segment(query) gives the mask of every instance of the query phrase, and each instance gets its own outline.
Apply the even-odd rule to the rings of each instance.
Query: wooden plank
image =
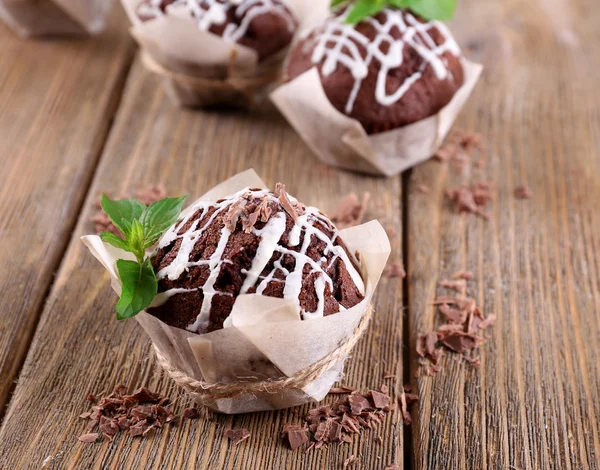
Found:
[[[378,202],[369,208],[368,217],[376,217],[397,232],[392,241],[395,257],[400,255],[401,239],[400,178],[386,180],[339,172],[320,164],[276,111],[268,107],[255,113],[197,112],[176,109],[167,99],[157,80],[136,63],[130,76],[119,113],[78,224],[44,312],[32,348],[0,434],[0,467],[20,468],[26,464],[37,466],[46,460],[48,468],[254,468],[293,469],[316,468],[340,468],[347,457],[354,453],[365,468],[380,468],[403,459],[402,430],[399,413],[390,414],[378,433],[384,442],[375,444],[375,433],[366,433],[352,444],[304,454],[286,449],[279,436],[284,423],[293,420],[298,423],[307,408],[217,418],[216,423],[201,420],[177,426],[144,441],[121,436],[111,444],[84,445],[75,439],[86,427],[77,417],[86,407],[85,398],[90,391],[106,390],[122,382],[130,388],[145,385],[174,397],[180,396],[168,379],[155,378],[147,339],[134,320],[118,323],[114,318],[115,295],[109,287],[107,275],[77,239],[93,229],[87,221],[100,190],[121,194],[148,184],[163,183],[173,195],[184,193],[199,195],[227,177],[248,168],[255,168],[268,184],[284,181],[289,191],[304,202],[329,210],[348,191],[376,193]],[[399,377],[390,384],[396,393],[402,379],[401,349],[402,291],[399,279],[383,279],[376,302],[377,316],[348,364],[345,383],[363,389],[380,385],[386,372]],[[224,437],[225,429],[242,426],[249,429],[253,437],[233,449]],[[188,403],[182,396],[176,409],[179,413]]]
[[[598,469],[600,453],[600,317],[599,251],[600,243],[600,158],[597,80],[600,75],[600,64],[590,58],[600,55],[600,43],[596,27],[600,18],[593,1],[523,1],[501,2],[474,0],[463,2],[454,25],[462,44],[469,45],[476,59],[488,67],[458,126],[480,132],[489,146],[486,169],[467,168],[462,175],[447,165],[432,161],[414,169],[408,187],[408,284],[411,366],[411,377],[417,368],[415,341],[417,334],[429,331],[441,321],[430,302],[442,292],[437,283],[459,270],[470,269],[476,274],[468,290],[485,312],[499,316],[488,343],[483,347],[480,370],[446,356],[441,373],[434,377],[419,376],[417,382],[420,399],[419,415],[413,429],[416,469]],[[444,190],[477,181],[492,181],[494,197],[488,222],[471,215],[455,215],[445,199]],[[517,200],[513,194],[516,185],[527,184],[535,194],[530,201]],[[419,183],[433,188],[429,194],[418,193]]]
[[[133,44],[128,37],[126,21],[120,8],[115,8],[106,32],[99,37],[79,40],[29,41],[19,40],[5,25],[0,25],[0,129],[0,235],[4,247],[0,254],[0,296],[3,300],[0,327],[0,414],[1,418],[15,378],[23,362],[54,273],[66,248],[76,215],[83,200],[120,95],[126,69],[132,58]]]

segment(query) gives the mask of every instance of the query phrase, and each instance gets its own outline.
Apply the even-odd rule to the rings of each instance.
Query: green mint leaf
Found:
[[[138,201],[133,199],[117,200],[111,200],[103,193],[101,202],[101,206],[115,226],[128,238],[130,235],[128,231],[130,229],[130,225],[134,219],[139,219],[146,207],[145,205]]]
[[[338,6],[344,3],[346,3],[349,1],[347,0],[332,0],[330,4],[330,7],[333,8]]]
[[[145,255],[145,236],[144,229],[142,225],[138,219],[133,219],[131,226],[129,235],[127,239],[127,242],[131,250],[130,251],[135,254],[139,263],[143,262]]]
[[[121,260],[117,260],[117,267],[122,286],[121,296],[116,307],[118,320],[122,320],[133,317],[150,305],[157,293],[158,286],[154,271],[149,259],[147,259],[141,264],[135,261]]]
[[[456,0],[409,0],[409,6],[410,10],[427,20],[447,20],[451,19],[456,7]]]
[[[144,248],[148,248],[154,244],[166,230],[170,228],[177,220],[187,196],[183,196],[178,198],[166,198],[155,202],[144,210],[140,218],[140,222],[143,228],[144,236]]]
[[[124,240],[112,233],[108,232],[102,232],[100,235],[102,241],[106,242],[116,247],[129,252],[132,252],[130,247],[128,243]]]
[[[376,14],[385,8],[388,0],[357,0],[352,8],[349,13],[346,19],[346,23],[351,24],[355,24],[368,17]]]
[[[390,5],[395,7],[398,8],[407,8],[410,6],[411,0],[388,0]]]

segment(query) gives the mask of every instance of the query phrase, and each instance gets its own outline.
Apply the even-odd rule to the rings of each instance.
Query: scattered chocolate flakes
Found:
[[[358,460],[354,455],[350,455],[344,462],[343,467],[344,469],[355,465],[358,461]]]
[[[338,229],[342,229],[360,224],[363,220],[371,194],[365,191],[360,202],[356,193],[350,193],[340,200],[336,208],[331,212],[330,217],[331,221],[335,223]]]
[[[388,269],[386,271],[387,277],[392,278],[400,278],[402,279],[406,277],[406,272],[405,270],[402,262],[396,262],[398,263],[393,263],[389,265]]]
[[[318,449],[328,444],[335,443],[339,444],[352,442],[352,434],[358,434],[365,429],[377,429],[378,425],[382,423],[385,415],[393,409],[391,397],[383,391],[387,388],[383,386],[382,391],[372,390],[366,393],[360,393],[356,391],[340,398],[334,403],[330,405],[323,405],[309,410],[305,418],[310,434],[307,440],[312,442],[305,450]],[[301,430],[306,436],[307,429],[297,425],[285,425],[282,434],[287,437],[291,447],[293,447],[291,440],[291,431]],[[302,439],[301,445],[305,443],[303,436],[293,436]]]
[[[102,232],[109,232],[121,237],[122,235],[119,230],[113,225],[108,216],[101,208],[101,197],[98,197],[95,206],[97,210],[89,219],[95,225],[95,231],[98,235]],[[144,204],[149,205],[166,197],[166,188],[162,185],[150,185],[134,192],[135,198]],[[120,199],[128,196],[119,196]]]
[[[251,434],[247,429],[243,428],[239,428],[237,429],[230,429],[225,432],[225,437],[229,438],[232,444],[233,445],[237,445],[243,441],[249,438]]]
[[[193,420],[197,419],[201,416],[200,415],[199,411],[195,408],[185,408],[182,414],[182,417],[186,419]]]
[[[176,416],[170,410],[164,406],[168,400],[153,392],[143,387],[137,390],[130,395],[126,395],[126,388],[122,385],[118,385],[111,394],[98,400],[94,396],[94,400],[97,404],[92,407],[90,412],[81,413],[80,418],[89,420],[88,429],[88,434],[78,437],[81,442],[95,442],[101,433],[103,437],[109,441],[120,432],[127,430],[132,437],[146,435],[153,429],[160,428],[165,424],[173,422]],[[100,433],[91,433],[97,426]],[[92,435],[96,435],[96,439],[92,440]]]
[[[383,470],[400,470],[399,466],[397,464],[393,464],[388,466]]]
[[[446,296],[440,297],[433,302],[438,308],[440,313],[444,318],[445,322],[434,331],[418,336],[416,346],[417,353],[421,358],[421,364],[425,366],[425,373],[432,376],[440,370],[438,363],[443,348],[462,355],[464,359],[475,366],[479,366],[479,359],[471,355],[486,341],[481,332],[495,323],[497,317],[492,314],[486,318],[477,306],[475,300],[467,296],[467,280],[473,276],[469,271],[454,273],[453,277],[458,279],[441,281],[440,286],[453,290],[458,294],[454,297]]]
[[[533,193],[530,188],[524,185],[516,187],[514,193],[514,194],[516,198],[521,199],[530,199],[533,197]]]
[[[492,198],[490,186],[488,183],[477,183],[470,187],[464,186],[452,189],[446,192],[446,196],[454,203],[454,209],[456,213],[471,213],[489,220],[489,216],[483,211]]]
[[[79,436],[78,439],[79,441],[87,443],[92,443],[97,441],[100,435],[99,433],[89,433]]]
[[[454,130],[433,156],[442,162],[449,162],[460,168],[467,162],[474,148],[483,153],[486,149],[479,134],[473,132],[461,130]]]

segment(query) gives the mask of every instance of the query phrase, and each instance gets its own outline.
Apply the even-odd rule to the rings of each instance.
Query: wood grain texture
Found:
[[[462,175],[447,165],[431,161],[414,169],[408,187],[408,291],[411,363],[411,374],[417,370],[415,342],[418,333],[429,331],[441,321],[430,302],[445,291],[437,283],[459,270],[468,269],[476,274],[468,290],[485,312],[499,316],[488,343],[483,348],[480,370],[446,356],[441,374],[416,379],[421,402],[413,433],[416,469],[598,469],[600,458],[600,286],[599,282],[600,250],[600,156],[597,82],[600,74],[600,42],[597,32],[600,16],[593,1],[520,1],[500,2],[464,1],[453,27],[459,39],[487,69],[458,126],[482,133],[489,147],[485,169],[467,168]],[[476,181],[491,181],[495,198],[488,210],[491,220],[453,213],[443,193],[446,189]],[[535,195],[525,202],[514,197],[514,188],[525,183]],[[433,188],[427,195],[417,192],[419,183]]]
[[[366,217],[378,219],[396,233],[392,240],[395,258],[400,257],[401,241],[400,178],[387,180],[337,172],[318,162],[280,115],[269,107],[252,114],[177,110],[168,100],[158,82],[136,63],[129,77],[122,104],[78,224],[52,290],[0,434],[0,468],[38,468],[46,461],[46,468],[117,469],[127,468],[164,469],[225,468],[230,469],[340,469],[345,459],[354,453],[364,468],[381,469],[394,462],[403,465],[402,426],[399,413],[390,414],[378,432],[365,433],[351,444],[308,453],[292,452],[283,444],[279,434],[285,422],[300,422],[307,408],[217,418],[215,422],[200,420],[165,430],[150,439],[139,440],[121,436],[112,443],[82,444],[75,439],[84,432],[85,424],[76,418],[86,407],[86,394],[106,390],[122,382],[130,388],[145,385],[174,397],[181,396],[169,380],[153,375],[153,359],[149,358],[149,341],[135,321],[117,322],[113,310],[116,298],[110,288],[107,275],[77,238],[93,229],[87,221],[100,190],[118,194],[153,183],[163,183],[171,195],[186,193],[196,197],[231,175],[248,168],[255,168],[268,184],[284,181],[288,190],[303,202],[329,210],[349,191],[377,193],[377,202],[371,205]],[[402,333],[402,283],[397,279],[383,279],[376,302],[376,315],[366,337],[362,339],[347,367],[344,383],[364,389],[381,385],[385,373],[396,374],[397,380],[387,380],[395,393],[402,379],[401,343]],[[223,432],[231,427],[247,427],[253,436],[237,447],[231,447]],[[188,402],[182,395],[176,409],[180,413]],[[374,440],[377,434],[384,440],[379,445]]]
[[[13,382],[24,359],[48,290],[65,249],[79,209],[85,195],[119,97],[126,69],[131,60],[133,48],[121,9],[115,8],[107,31],[99,37],[79,40],[29,41],[19,40],[5,25],[0,26],[0,233],[3,248],[0,252],[0,296],[3,300],[0,316],[0,418],[3,413]]]

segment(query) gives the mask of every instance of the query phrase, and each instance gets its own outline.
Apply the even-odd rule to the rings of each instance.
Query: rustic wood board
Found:
[[[94,230],[87,221],[101,190],[120,195],[149,184],[163,183],[171,195],[186,193],[196,197],[222,180],[244,169],[254,168],[270,185],[283,180],[289,191],[303,201],[330,211],[340,197],[351,191],[377,193],[377,200],[368,211],[367,218],[378,218],[392,233],[393,256],[398,260],[401,250],[401,178],[385,180],[338,172],[321,164],[276,111],[268,106],[254,114],[187,111],[174,108],[155,79],[136,62],[128,80],[122,103],[75,231],[43,313],[34,341],[0,433],[0,468],[37,468],[45,462],[46,468],[182,468],[278,469],[341,468],[346,457],[356,454],[363,468],[380,468],[403,459],[401,414],[390,413],[378,433],[368,432],[349,445],[305,453],[292,452],[283,445],[279,434],[285,422],[299,422],[308,407],[231,417],[221,416],[214,422],[201,420],[168,429],[150,439],[117,438],[113,443],[83,444],[75,439],[85,431],[85,423],[76,417],[87,408],[86,395],[123,383],[131,389],[145,384],[174,398],[180,396],[169,380],[155,377],[147,338],[135,321],[116,322],[113,310],[116,298],[110,287],[106,273],[80,243],[79,236]],[[398,379],[386,381],[396,394],[402,382],[402,282],[396,278],[382,280],[376,302],[376,317],[349,362],[344,383],[364,389],[381,385],[385,373],[395,374]],[[223,434],[227,428],[246,426],[253,437],[233,449]],[[182,396],[176,409],[180,412],[188,402]],[[381,445],[373,441],[377,434],[383,439]]]
[[[106,32],[98,38],[69,41],[61,40],[49,41],[21,40],[3,25],[0,26],[0,137],[2,148],[0,155],[0,238],[4,246],[0,254],[0,296],[3,300],[0,328],[0,418],[3,413],[14,380],[23,362],[49,287],[66,247],[80,207],[86,193],[119,98],[127,67],[132,58],[133,42],[128,38],[125,18],[120,8],[115,8]]]
[[[600,212],[600,121],[597,85],[600,74],[600,42],[597,32],[600,16],[592,1],[483,2],[474,0],[461,3],[461,12],[453,26],[461,43],[469,45],[476,60],[485,63],[486,71],[458,126],[482,133],[489,147],[485,169],[467,168],[462,175],[445,164],[431,161],[414,169],[409,182],[406,223],[411,373],[418,372],[415,350],[416,334],[429,331],[441,321],[431,304],[435,296],[447,293],[437,285],[457,270],[470,269],[475,275],[469,290],[486,312],[499,316],[488,343],[482,349],[480,370],[446,356],[441,373],[434,377],[419,376],[417,381],[420,400],[418,418],[412,430],[416,469],[597,469],[600,461],[600,286],[599,282]],[[488,210],[491,220],[453,213],[443,194],[446,189],[476,181],[492,181],[494,200]],[[513,194],[516,185],[527,184],[534,192],[532,200],[517,200]],[[420,183],[433,189],[427,194],[418,193]]]

